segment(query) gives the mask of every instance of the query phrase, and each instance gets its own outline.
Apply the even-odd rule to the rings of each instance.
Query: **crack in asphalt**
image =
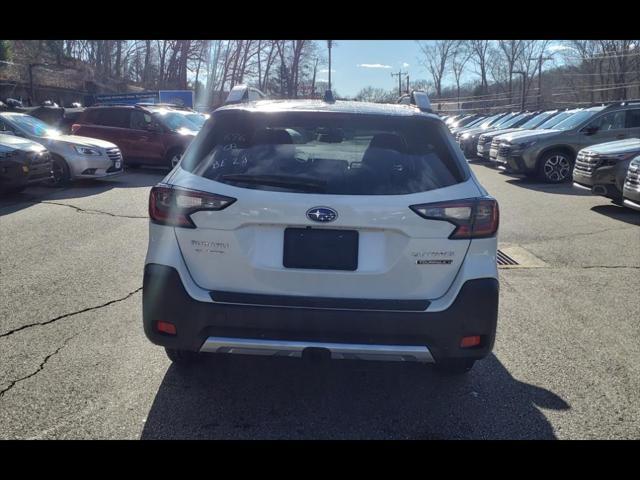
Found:
[[[142,216],[128,215],[116,214],[109,212],[99,210],[91,209],[85,209],[78,207],[74,205],[57,202],[44,200],[36,203],[63,206],[75,209],[79,213],[94,214],[98,214],[121,218],[148,219],[148,216]]]
[[[0,399],[17,384],[34,376],[43,370],[46,364],[53,356],[57,354],[74,338],[80,334],[76,332],[76,334],[69,337],[64,341],[62,345],[53,352],[46,356],[37,369],[33,372],[23,377],[16,380],[11,381],[8,387],[0,391]]]
[[[37,322],[21,326],[7,332],[0,334],[0,338],[3,338],[28,328],[36,326],[43,326],[68,317],[87,312],[103,308],[116,303],[126,300],[143,289],[140,286],[139,288],[129,293],[124,297],[112,300],[100,305],[86,308],[73,312],[61,315],[52,319],[42,322]]]
[[[560,240],[570,238],[580,237],[594,235],[608,232],[612,231],[616,231],[631,230],[636,228],[632,226],[630,227],[610,228],[588,232],[579,233],[575,233],[553,237],[548,237],[541,241],[529,243],[529,245],[534,245],[556,240]]]

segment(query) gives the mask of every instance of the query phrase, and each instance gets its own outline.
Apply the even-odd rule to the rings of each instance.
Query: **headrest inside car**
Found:
[[[403,138],[397,134],[385,133],[375,134],[368,147],[369,149],[374,148],[390,150],[394,150],[401,153],[406,153],[406,145]]]
[[[270,145],[293,144],[293,141],[291,136],[286,130],[282,129],[271,129],[267,128],[259,131],[254,135],[253,141],[253,145]]]

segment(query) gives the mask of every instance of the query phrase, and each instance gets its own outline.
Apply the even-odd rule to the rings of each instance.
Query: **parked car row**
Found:
[[[62,186],[73,180],[83,178],[103,178],[123,173],[125,163],[134,168],[142,164],[163,166],[171,168],[176,165],[185,149],[203,125],[209,116],[189,109],[166,104],[126,106],[119,105],[64,109],[53,104],[32,108],[4,105],[0,109],[0,161],[0,184],[3,192],[19,191],[29,183],[42,182],[54,186]],[[29,153],[33,148],[29,142],[38,144],[46,151],[37,158],[47,159],[45,163],[34,163]],[[24,175],[16,175],[21,170]],[[20,168],[15,166],[22,161]],[[45,176],[43,170],[49,169]]]
[[[100,178],[119,174],[123,172],[122,156],[117,145],[99,139],[74,135],[66,135],[48,125],[41,120],[24,113],[12,112],[0,112],[0,134],[15,136],[38,143],[47,149],[51,158],[51,177],[47,183],[53,186],[63,186],[73,179],[84,178]]]
[[[85,135],[114,143],[120,148],[126,164],[133,167],[144,164],[173,168],[178,162],[189,144],[204,124],[199,119],[204,116],[199,113],[167,106],[145,105],[134,105],[122,105],[87,107],[72,126],[72,135]]]
[[[638,209],[639,191],[637,171],[640,160],[632,164],[632,160],[640,155],[640,103],[619,103],[606,106],[601,105],[563,110],[551,110],[535,112],[503,112],[489,116],[479,117],[475,115],[449,117],[445,120],[467,158],[486,160],[496,167],[508,173],[523,174],[548,183],[559,183],[572,180],[575,187],[589,189],[592,193],[610,198],[615,203]],[[466,126],[459,127],[470,118]]]
[[[29,185],[52,179],[52,163],[49,151],[42,145],[27,139],[9,135],[0,134],[0,194],[19,192]]]

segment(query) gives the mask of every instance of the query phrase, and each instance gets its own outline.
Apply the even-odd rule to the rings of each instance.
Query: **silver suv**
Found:
[[[601,143],[640,136],[640,103],[623,103],[607,106],[602,105],[583,109],[556,125],[553,129],[527,132],[502,137],[498,150],[497,163],[505,170],[514,173],[520,173],[531,176],[536,176],[543,181],[550,183],[558,183],[570,180],[577,152],[586,147]]]

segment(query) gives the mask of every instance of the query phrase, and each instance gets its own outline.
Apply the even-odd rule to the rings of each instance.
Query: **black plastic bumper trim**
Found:
[[[426,345],[436,361],[445,358],[482,358],[489,354],[493,346],[497,324],[499,296],[499,281],[494,278],[473,279],[464,283],[452,305],[446,310],[437,312],[369,311],[312,308],[302,309],[289,307],[228,304],[195,300],[187,292],[177,271],[172,267],[149,263],[145,268],[143,286],[143,323],[146,336],[153,343],[170,348],[194,351],[199,351],[208,337],[215,337],[387,345]],[[482,340],[480,346],[468,349],[459,348],[461,337],[479,334]],[[174,323],[178,335],[170,336],[161,334],[154,327],[159,320]]]
[[[431,303],[427,300],[410,300],[343,298],[274,295],[241,293],[221,291],[211,291],[210,296],[215,302],[247,305],[293,307],[328,309],[367,310],[406,311],[425,311]]]

